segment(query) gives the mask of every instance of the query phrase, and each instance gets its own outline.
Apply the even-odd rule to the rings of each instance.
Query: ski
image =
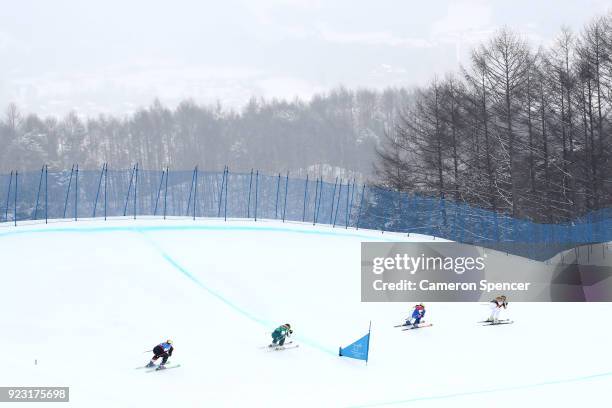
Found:
[[[270,347],[269,346],[268,351],[280,351],[289,349],[298,348],[299,346],[299,344],[295,344],[295,345],[286,346],[286,345],[274,347]]]
[[[262,346],[259,348],[264,349],[273,349],[275,347],[281,347],[278,345],[274,346],[268,345],[266,346]],[[293,343],[293,341],[287,341],[289,342],[285,342],[283,346],[285,346],[289,345]]]
[[[158,367],[159,366],[155,365],[151,367],[150,367],[146,365],[144,366],[139,366],[134,368],[137,369],[149,369]],[[166,364],[167,366],[171,366],[170,361],[169,360]]]
[[[511,324],[515,322],[510,320],[506,320],[504,321],[499,321],[496,323],[490,322],[484,323],[486,324],[481,324],[481,326],[493,326],[500,325]]]
[[[401,324],[393,326],[395,328],[401,327],[408,326],[408,325],[404,323],[405,324]]]
[[[173,365],[165,365],[165,369],[159,369],[159,366],[155,368],[152,368],[146,371],[147,373],[159,371],[164,371],[170,369],[181,367],[181,365],[179,364],[175,364]]]
[[[418,329],[421,328],[434,326],[433,325],[432,323],[423,323],[415,326],[404,328],[406,329],[402,329],[402,331]]]
[[[479,321],[476,323],[492,323],[492,321],[488,320],[484,320],[486,321]],[[510,321],[510,319],[498,319],[498,322],[503,322]]]

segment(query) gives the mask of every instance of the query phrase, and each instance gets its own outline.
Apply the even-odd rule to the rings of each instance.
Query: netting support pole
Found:
[[[191,180],[189,192],[188,197],[188,203],[185,216],[188,216],[190,211],[190,207],[193,189],[194,185],[195,175],[195,167],[194,170],[192,173],[192,180]]]
[[[305,182],[304,196],[303,209],[303,213],[302,222],[306,221],[305,220],[306,208],[307,199],[308,187],[308,180],[309,178],[308,173]]]
[[[137,217],[137,198],[138,178],[139,168],[139,164],[138,162],[136,163],[135,172],[134,195],[133,204],[133,217],[135,221]]]
[[[218,217],[220,217],[221,211],[221,206],[223,195],[223,189],[225,182],[226,173],[227,169],[227,164],[224,168],[222,178],[221,188],[219,193],[218,208]]]
[[[127,207],[129,202],[129,198],[131,190],[133,179],[135,172],[136,167],[135,164],[132,168],[130,175],[130,179],[128,187],[128,189],[125,202],[123,216],[125,217],[127,213]]]
[[[108,174],[108,166],[106,163],[104,171],[104,219],[106,222],[107,218],[107,194]]]
[[[92,215],[92,218],[95,218],[96,213],[97,205],[98,200],[101,187],[102,180],[104,173],[105,164],[103,164],[99,179],[99,184],[98,182],[97,190],[94,203]]]
[[[5,210],[5,222],[8,222],[8,211],[10,200],[10,194],[12,186],[13,171],[11,171],[10,176],[8,188],[6,203]]]
[[[77,221],[78,217],[78,181],[79,167],[77,163],[76,167],[75,182],[75,187],[74,216],[74,220]]]
[[[335,228],[339,207],[340,199],[342,191],[342,179],[340,179],[340,182],[338,191],[338,195],[335,212],[333,222],[333,228]]]
[[[316,223],[316,215],[317,205],[319,193],[319,178],[316,179],[315,188],[315,195],[313,213],[313,227]]]
[[[356,227],[357,231],[359,229],[359,225],[361,213],[362,206],[364,198],[365,188],[365,184],[363,184],[362,189],[362,191],[360,203],[359,205],[357,218]]]
[[[44,165],[41,167],[41,171],[40,175],[38,188],[37,192],[35,209],[34,216],[34,220],[37,220],[38,209],[39,205],[40,194],[42,185],[42,182],[44,174],[44,170],[45,166]]]
[[[353,191],[350,186],[350,182],[347,178],[347,185],[346,202],[345,221],[345,229],[349,228],[348,227],[349,221],[349,192]]]
[[[196,164],[195,170],[195,174],[194,193],[193,214],[193,219],[195,222],[196,216],[196,211],[197,195],[198,175],[198,167]]]
[[[226,166],[225,186],[224,206],[224,221],[227,221],[227,206],[228,188],[229,172],[229,168],[230,167]]]
[[[17,226],[17,207],[18,187],[18,171],[15,171],[15,185],[14,204],[14,226]]]
[[[323,178],[324,177],[320,176],[320,191],[318,201],[316,204],[316,209],[315,207],[316,213],[315,221],[318,221],[318,217],[319,217],[321,203],[322,199],[323,185]]]
[[[279,194],[280,180],[281,176],[279,172],[278,176],[276,190],[275,210],[275,219],[279,218],[278,217],[278,204]]]
[[[168,185],[169,173],[169,169],[167,166],[166,171],[165,185],[164,202],[164,215],[163,217],[165,221],[167,214],[167,203]]]
[[[334,207],[335,197],[338,179],[338,177],[336,177],[334,185],[331,203],[331,207],[329,220],[329,224],[332,224],[332,218],[334,214]]]
[[[252,183],[253,173],[253,169],[251,169],[250,176],[249,189],[248,193],[247,208],[247,218],[250,218],[250,207],[251,195]]]
[[[66,218],[67,205],[68,203],[69,194],[71,187],[72,179],[74,171],[74,165],[73,163],[69,180],[69,184],[67,190],[65,200],[65,204],[62,218]]]
[[[49,223],[48,222],[48,167],[49,166],[45,165],[45,224]]]
[[[256,186],[255,193],[255,206],[254,217],[254,221],[257,221],[258,203],[258,169],[256,172],[256,179],[255,188]]]
[[[154,216],[156,216],[157,209],[158,207],[158,203],[161,193],[161,187],[162,189],[165,173],[165,169],[162,169],[162,171],[159,185],[155,203],[154,208]]]
[[[285,222],[286,208],[287,201],[288,185],[289,172],[287,172],[285,186],[285,192],[283,210],[283,215],[282,219],[283,223]]]

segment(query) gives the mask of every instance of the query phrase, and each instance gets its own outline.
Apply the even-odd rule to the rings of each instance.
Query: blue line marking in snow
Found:
[[[219,300],[235,311],[249,319],[272,330],[276,327],[273,323],[257,317],[245,309],[239,306],[203,283],[194,275],[181,265],[173,258],[158,244],[143,232],[142,235],[159,253],[168,263],[201,288],[208,292],[212,296]],[[314,341],[302,336],[295,336],[295,338],[300,340],[301,342],[319,350],[335,356],[337,355],[336,351],[323,346]]]
[[[58,227],[27,229],[23,230],[15,229],[0,232],[0,236],[18,235],[34,233],[60,233],[64,232],[75,233],[85,232],[89,233],[106,232],[139,232],[144,233],[148,231],[182,231],[224,231],[228,230],[239,231],[254,231],[289,232],[313,235],[342,236],[392,242],[397,241],[400,236],[375,236],[339,230],[330,231],[312,230],[305,230],[296,228],[259,226],[207,226],[203,225],[177,226],[171,225],[169,226],[112,226],[90,227]],[[568,379],[563,379],[537,383],[496,388],[487,390],[478,390],[448,394],[418,397],[410,399],[351,406],[349,408],[366,408],[395,405],[409,404],[422,401],[449,399],[465,396],[476,395],[533,388],[554,385],[586,381],[606,377],[612,377],[612,372],[602,373]],[[165,260],[189,279],[213,296],[247,318],[267,327],[272,327],[268,322],[253,315],[205,285],[147,237],[149,241],[160,253]],[[331,350],[312,341],[299,336],[302,342],[322,351],[333,355],[337,354],[335,350]]]
[[[580,382],[606,377],[612,377],[612,372],[607,372],[590,375],[566,379],[554,380],[531,384],[527,384],[496,388],[485,390],[478,390],[439,395],[417,397],[409,399],[383,402],[360,405],[353,405],[346,408],[369,408],[396,405],[402,405],[425,401],[449,399],[466,396],[476,395],[480,395],[499,392],[522,390],[546,386]]]
[[[256,226],[245,226],[229,225],[225,226],[203,225],[188,225],[150,226],[98,226],[94,227],[88,226],[83,227],[76,225],[73,227],[61,227],[33,228],[21,229],[17,228],[0,232],[0,236],[45,233],[72,233],[76,232],[93,233],[118,232],[125,231],[129,232],[164,231],[255,231],[278,232],[287,232],[311,235],[338,236],[360,238],[375,241],[381,241],[396,242],[406,236],[395,234],[386,236],[382,234],[379,236],[363,234],[344,229],[337,229],[328,231],[303,229],[286,227]]]
[[[337,236],[360,238],[371,240],[388,241],[394,242],[402,236],[396,236],[394,240],[392,236],[380,237],[367,235],[340,229],[330,231],[312,230],[285,227],[257,226],[247,226],[225,225],[216,226],[210,225],[188,225],[180,226],[176,225],[160,226],[108,226],[84,227],[76,225],[68,227],[47,227],[31,229],[14,229],[0,232],[0,236],[47,233],[96,233],[119,232],[139,232],[151,244],[168,263],[197,285],[238,313],[270,329],[276,328],[273,324],[255,316],[223,296],[200,281],[190,272],[176,261],[148,236],[145,232],[164,231],[250,231],[285,232],[313,235]],[[337,350],[326,347],[315,341],[301,335],[295,335],[296,339],[303,343],[333,356],[337,356]]]

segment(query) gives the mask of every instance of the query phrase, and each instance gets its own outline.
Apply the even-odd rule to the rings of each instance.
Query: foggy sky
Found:
[[[215,103],[218,99],[223,105],[239,108],[251,97],[304,98],[337,86],[382,88],[388,86],[408,86],[421,84],[434,75],[456,69],[467,57],[470,47],[489,37],[497,28],[506,25],[524,34],[535,45],[551,43],[563,24],[577,31],[594,16],[610,9],[612,1],[594,0],[515,0],[511,1],[449,0],[417,1],[412,0],[376,1],[335,0],[250,0],[198,1],[113,0],[97,1],[60,0],[48,1],[21,0],[14,2],[2,0],[0,6],[0,109],[13,101],[23,110],[44,115],[62,115],[72,110],[82,115],[105,113],[127,114],[139,107],[149,105],[155,97],[172,107],[181,99],[190,98],[199,103]]]

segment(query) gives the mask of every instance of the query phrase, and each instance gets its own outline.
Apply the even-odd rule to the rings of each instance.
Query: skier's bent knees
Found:
[[[161,357],[162,359],[159,368],[163,368],[167,362],[169,357],[172,356],[173,351],[172,340],[168,340],[165,342],[161,343],[154,347],[152,351],[153,351],[154,355],[151,360],[147,365],[147,367],[151,367],[155,366],[155,362]]]
[[[270,344],[270,347],[279,346],[283,346],[286,338],[290,336],[293,332],[289,323],[285,323],[287,324],[282,325],[275,329],[272,333],[272,344]]]

